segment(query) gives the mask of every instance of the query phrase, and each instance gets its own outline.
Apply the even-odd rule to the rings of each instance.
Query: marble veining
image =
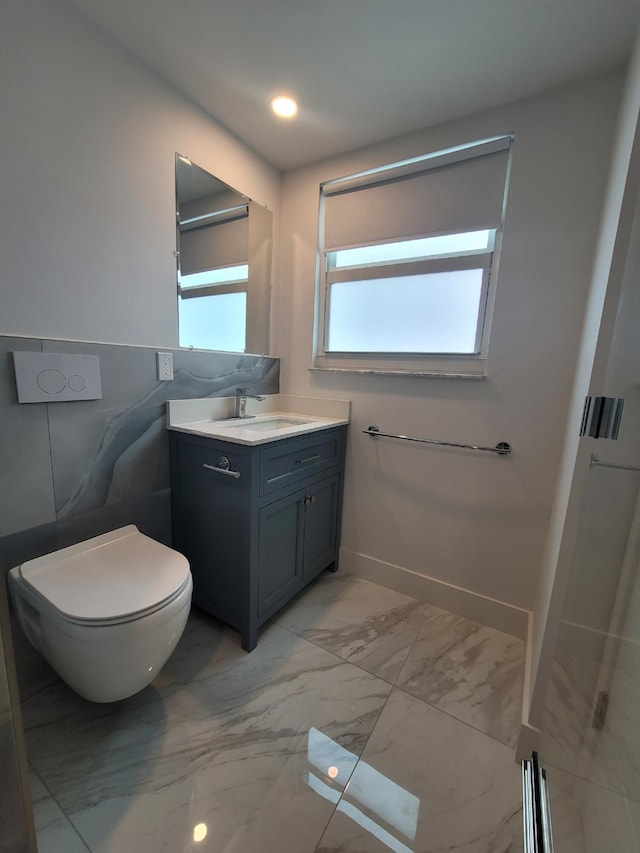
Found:
[[[326,573],[276,618],[279,625],[377,676],[393,683],[397,677],[422,624],[427,606],[407,596],[348,575]]]
[[[315,827],[307,814],[312,838],[307,849],[312,850],[332,810],[331,804],[320,801],[303,780],[307,762],[307,734],[312,725],[353,753],[360,754],[387,698],[391,686],[273,625],[252,654],[232,650],[222,637],[219,668],[209,659],[209,677],[193,680],[186,688],[170,665],[155,685],[127,702],[112,706],[97,706],[84,702],[59,683],[24,704],[26,743],[34,767],[92,850],[139,850],[139,837],[148,834],[148,804],[163,802],[151,851],[160,837],[176,839],[188,824],[193,799],[203,802],[203,811],[211,819],[212,849],[226,849],[239,823],[256,832],[263,819],[271,821],[271,811],[263,806],[276,781],[290,791],[280,804],[282,820],[289,818],[292,801],[308,801],[319,814]],[[103,840],[97,828],[108,825],[113,831]],[[186,642],[199,642],[192,631]],[[215,622],[214,647],[220,630]],[[221,820],[218,809],[228,816]]]
[[[233,395],[238,385],[252,386],[261,393],[274,394],[279,390],[279,359],[266,356],[181,350],[174,351],[174,381],[158,382],[154,348],[6,337],[0,336],[0,402],[3,412],[0,430],[0,547],[4,547],[6,538],[46,526],[61,526],[63,538],[72,526],[78,533],[71,541],[79,541],[80,528],[86,528],[86,538],[117,526],[117,515],[125,516],[125,522],[145,523],[145,531],[166,540],[169,527],[168,500],[164,501],[161,523],[146,524],[147,516],[157,515],[158,505],[169,491],[169,454],[165,423],[165,406],[168,399]],[[103,394],[102,400],[42,403],[23,405],[17,403],[11,354],[12,350],[26,350],[92,354],[100,357]],[[7,547],[14,551],[12,540]],[[27,559],[39,554],[29,553]]]
[[[408,663],[427,624],[443,612],[360,579],[328,573],[262,630],[258,646],[249,656],[240,647],[236,633],[195,609],[179,646],[150,687],[126,701],[105,706],[87,703],[57,680],[22,703],[27,749],[34,776],[42,850],[53,850],[61,832],[70,831],[91,853],[151,853],[184,851],[220,853],[301,853],[348,851],[507,853],[521,849],[520,780],[512,749],[465,722],[393,684]],[[483,655],[466,653],[456,664],[470,683],[488,677]],[[429,680],[426,660],[421,660],[424,677]],[[490,702],[487,717],[499,706]]]
[[[278,618],[278,624],[360,667],[394,684],[414,696],[450,714],[508,745],[515,746],[521,714],[524,645],[521,640],[472,621],[355,577],[338,575],[324,576]]]
[[[49,415],[57,515],[63,517],[121,500],[130,492],[148,493],[169,487],[169,477],[167,439],[164,431],[166,400],[193,396],[202,397],[223,395],[243,381],[263,391],[277,391],[277,372],[274,377],[274,359],[256,356],[233,356],[211,353],[198,353],[200,364],[193,362],[194,353],[179,351],[174,354],[174,380],[160,383],[156,378],[155,351],[143,348],[44,341],[44,350],[85,352],[99,356],[105,392],[104,399],[70,406],[50,404]]]
[[[522,850],[520,774],[510,749],[495,742],[466,725],[395,688],[348,784],[342,802],[346,807],[337,809],[318,847],[318,853],[376,853],[388,850],[424,852],[449,851],[508,853]],[[390,780],[404,789],[406,806],[417,812],[415,819],[409,814],[405,820],[398,819],[399,807],[391,814],[385,813],[384,802],[391,795]],[[378,771],[377,790],[359,782],[366,762]]]
[[[524,655],[524,643],[519,639],[431,606],[426,614],[417,638],[395,683],[405,691],[510,746],[515,746],[521,716]]]

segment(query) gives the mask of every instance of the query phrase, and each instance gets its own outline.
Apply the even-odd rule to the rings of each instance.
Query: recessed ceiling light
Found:
[[[271,101],[271,109],[276,115],[282,118],[291,118],[295,116],[298,110],[298,104],[292,97],[281,95],[274,97]]]

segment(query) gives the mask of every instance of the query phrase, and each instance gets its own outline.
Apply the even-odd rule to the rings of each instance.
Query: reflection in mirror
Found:
[[[182,155],[176,155],[177,245],[179,344],[183,347],[238,352],[269,353],[270,278],[271,262],[271,212],[220,181]]]

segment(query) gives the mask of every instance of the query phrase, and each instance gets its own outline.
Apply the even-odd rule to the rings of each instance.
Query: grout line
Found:
[[[78,837],[81,843],[88,853],[92,853],[91,849],[60,804],[40,774],[36,770],[32,763],[27,764],[31,772],[36,776],[40,783],[47,793],[47,797],[52,800],[71,829],[74,834]],[[36,841],[38,841],[38,836],[46,834],[46,827],[40,832],[36,831]],[[45,798],[41,798],[38,802],[43,802]]]
[[[505,748],[515,752],[516,746],[507,743],[466,721],[461,719],[454,714],[420,697],[413,694],[404,688],[398,686],[397,682],[409,656],[415,645],[424,624],[425,615],[399,670],[393,681],[389,680],[366,669],[362,666],[343,657],[335,651],[330,651],[313,640],[284,626],[279,626],[294,636],[305,641],[327,653],[331,654],[341,661],[355,667],[370,676],[390,685],[391,689],[383,707],[381,713],[389,699],[394,689],[398,690],[408,697],[450,718]],[[503,633],[495,629],[490,629]],[[466,620],[472,622],[474,620]]]
[[[438,706],[410,693],[404,688],[394,685],[394,689],[399,691],[409,698],[419,702],[427,707],[452,719],[468,728],[505,748],[515,753],[516,747],[503,742],[496,737],[487,733],[487,732],[456,716],[452,713]]]
[[[314,849],[314,853],[317,853],[318,849],[327,830],[337,811],[338,807],[342,801],[348,786],[362,759],[372,736],[395,688],[391,684],[391,689],[383,703],[361,751],[354,766],[332,811],[326,823],[321,832],[317,843]]]

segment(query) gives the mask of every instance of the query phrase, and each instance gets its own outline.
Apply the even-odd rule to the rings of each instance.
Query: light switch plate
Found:
[[[102,399],[102,393],[99,357],[95,355],[13,351],[13,356],[18,398],[18,403],[55,402]]]

